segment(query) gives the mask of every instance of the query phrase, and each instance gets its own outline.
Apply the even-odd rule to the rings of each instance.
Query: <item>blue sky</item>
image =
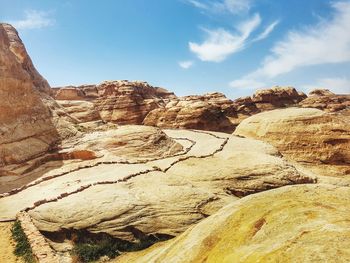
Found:
[[[290,85],[306,92],[315,87],[326,87],[338,93],[350,93],[350,0],[334,1],[322,0],[113,0],[90,1],[76,0],[27,1],[11,0],[0,0],[0,21],[9,22],[16,26],[36,67],[52,86],[88,84],[117,79],[144,80],[155,86],[161,86],[173,91],[178,95],[201,94],[206,92],[221,91],[231,98],[253,94],[256,89],[269,87],[275,85]]]

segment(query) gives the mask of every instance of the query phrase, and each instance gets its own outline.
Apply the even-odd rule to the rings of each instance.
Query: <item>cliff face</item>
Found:
[[[50,97],[51,91],[49,84],[36,70],[17,32],[11,25],[5,24],[0,24],[0,113],[0,167],[8,164],[21,163],[27,160],[42,154],[51,148],[60,140],[60,136],[70,134],[69,127],[64,119],[58,120],[59,116],[63,114],[54,100]],[[62,126],[62,131],[57,130],[59,126]]]
[[[1,23],[0,28],[0,99],[0,166],[8,164],[22,162],[47,150],[57,141],[58,137],[54,126],[51,121],[51,113],[49,109],[43,102],[43,98],[48,96],[50,87],[46,81],[36,71],[15,29],[9,25]]]

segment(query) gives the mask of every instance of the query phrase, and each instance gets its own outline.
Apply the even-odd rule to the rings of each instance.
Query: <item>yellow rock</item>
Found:
[[[183,263],[190,262],[286,262],[350,262],[350,222],[349,218],[350,204],[350,187],[340,187],[324,185],[310,185],[288,186],[248,196],[225,207],[217,213],[201,222],[174,239],[154,246],[141,252],[127,254],[117,258],[114,262],[179,262]]]

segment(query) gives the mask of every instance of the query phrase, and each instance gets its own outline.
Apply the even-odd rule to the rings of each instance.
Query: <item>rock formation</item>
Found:
[[[348,217],[348,212],[350,208],[350,187],[337,187],[326,185],[304,185],[302,186],[290,186],[246,197],[237,202],[232,203],[215,214],[192,227],[176,238],[156,245],[143,251],[124,255],[118,258],[115,262],[133,262],[138,263],[159,262],[185,263],[196,262],[301,262],[350,262],[350,253],[348,249],[350,245],[350,222],[344,219]]]
[[[15,29],[11,26],[7,24],[0,24],[0,98],[1,96],[0,105],[0,167],[10,164],[19,164],[42,154],[52,148],[60,139],[60,133],[70,133],[68,125],[63,118],[60,120],[58,114],[63,113],[55,106],[58,106],[50,96],[50,88],[47,82],[35,69]],[[57,128],[61,124],[66,124],[62,131],[58,131]]]
[[[309,93],[309,97],[308,97],[299,103],[300,106],[304,108],[315,108],[330,112],[347,111],[346,115],[350,116],[350,95],[337,95],[333,93],[328,90],[321,89],[317,89],[317,90],[312,91]]]
[[[170,99],[176,97],[174,93],[170,92],[163,88],[155,87],[150,86],[148,83],[139,81],[128,81],[107,81],[97,85],[84,85],[76,87],[72,86],[62,87],[54,89],[54,97],[62,106],[67,108],[68,112],[73,116],[77,117],[79,121],[84,122],[99,119],[105,121],[123,125],[126,124],[141,124],[146,115],[152,110],[161,107]],[[84,109],[94,113],[92,118],[81,117],[82,115],[86,116],[91,114],[84,113]],[[77,107],[71,107],[72,104]],[[88,100],[89,104],[85,104]],[[70,104],[68,101],[72,101]]]
[[[232,101],[228,99],[221,93],[210,93],[202,96],[188,96],[171,100],[165,107],[158,108],[150,112],[143,121],[143,124],[165,128],[177,128],[194,129],[229,132],[235,129],[227,116],[230,111],[232,106]]]
[[[252,97],[248,97],[240,98],[234,101],[229,100],[222,93],[211,93],[201,96],[187,96],[171,100],[165,107],[158,108],[150,112],[143,121],[143,124],[165,128],[187,128],[226,132],[232,132],[239,123],[244,119],[252,115],[263,111],[290,106],[296,105],[307,96],[298,92],[293,87],[274,87],[274,88],[257,91]]]
[[[278,150],[290,159],[303,163],[313,165],[318,169],[320,173],[330,175],[328,176],[350,174],[349,164],[350,166],[350,124],[347,118],[340,115],[329,114],[317,109],[288,108],[270,111],[261,113],[244,120],[237,128],[234,134],[268,142],[277,147]]]
[[[119,153],[114,156],[105,152],[103,156],[91,160],[69,163],[58,169],[52,169],[31,185],[0,199],[0,214],[2,220],[13,218],[19,210],[27,209],[35,224],[41,231],[54,232],[64,229],[84,229],[92,233],[104,232],[123,240],[136,241],[143,237],[165,235],[175,236],[184,231],[191,225],[212,214],[225,205],[244,196],[269,189],[297,183],[315,183],[315,178],[302,174],[280,157],[276,149],[262,142],[236,137],[226,138],[225,134],[211,134],[180,130],[168,130],[167,134],[184,147],[185,151],[174,151],[172,144],[159,144],[168,154],[160,158],[144,157],[136,155],[141,151],[137,148],[134,149],[134,155],[122,149],[124,156]],[[92,146],[94,142],[88,139]],[[135,231],[141,234],[135,236]],[[80,148],[85,144],[79,144]],[[88,149],[92,149],[89,144]]]

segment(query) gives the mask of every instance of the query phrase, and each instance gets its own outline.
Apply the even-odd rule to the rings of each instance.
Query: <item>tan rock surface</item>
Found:
[[[58,141],[58,134],[52,121],[50,111],[43,98],[48,95],[39,92],[43,91],[47,92],[49,88],[48,84],[36,71],[15,29],[7,24],[0,24],[0,64],[2,65],[0,69],[0,124],[0,167],[7,164],[20,163],[41,154],[49,149]]]
[[[318,173],[330,176],[345,175],[350,173],[350,126],[349,119],[340,115],[329,114],[317,109],[288,108],[288,109],[275,110],[258,114],[250,117],[242,122],[237,128],[234,134],[251,138],[262,140],[272,144],[283,154],[290,159],[296,161],[303,163],[316,169]]]
[[[295,105],[306,97],[306,95],[297,91],[291,87],[274,87],[272,88],[258,91],[251,97],[240,98],[232,101],[227,98],[222,94],[217,92],[206,94],[202,96],[189,96],[173,99],[165,106],[152,110],[146,117],[143,122],[144,124],[166,128],[180,128],[205,130],[227,132],[232,132],[239,123],[244,119],[252,115],[263,111]]]
[[[143,122],[146,125],[156,126],[164,128],[171,128],[194,129],[216,131],[229,132],[233,130],[234,128],[226,115],[232,105],[232,101],[228,99],[221,93],[211,93],[201,96],[188,96],[172,100],[164,107],[159,108],[152,111],[147,115]]]
[[[129,254],[116,258],[113,262],[143,262],[147,263],[166,262],[172,263],[203,262],[303,262],[350,262],[350,224],[348,212],[350,208],[350,187],[338,187],[327,185],[302,185],[300,186],[289,186],[249,196],[227,206],[215,214],[192,227],[176,238],[156,245],[143,251]]]
[[[319,89],[312,91],[309,93],[309,97],[308,97],[299,103],[300,106],[304,108],[317,108],[328,112],[332,112],[347,111],[347,116],[350,116],[350,95],[337,95],[325,89]]]
[[[144,235],[177,235],[187,229],[187,227],[212,214],[230,202],[246,195],[281,186],[300,183],[313,183],[315,179],[299,173],[296,169],[279,157],[279,153],[271,146],[258,141],[236,137],[232,137],[227,141],[227,135],[219,133],[211,134],[193,131],[171,130],[167,133],[180,143],[189,146],[189,151],[182,154],[143,163],[113,163],[97,159],[82,162],[78,165],[82,168],[74,169],[75,165],[67,165],[57,170],[52,170],[44,176],[49,179],[33,185],[17,193],[0,199],[0,214],[2,220],[12,218],[19,210],[28,208],[35,224],[39,229],[50,232],[65,229],[85,229],[93,233],[104,232],[125,240],[136,241],[141,237],[134,232]],[[190,144],[187,138],[195,142]]]

